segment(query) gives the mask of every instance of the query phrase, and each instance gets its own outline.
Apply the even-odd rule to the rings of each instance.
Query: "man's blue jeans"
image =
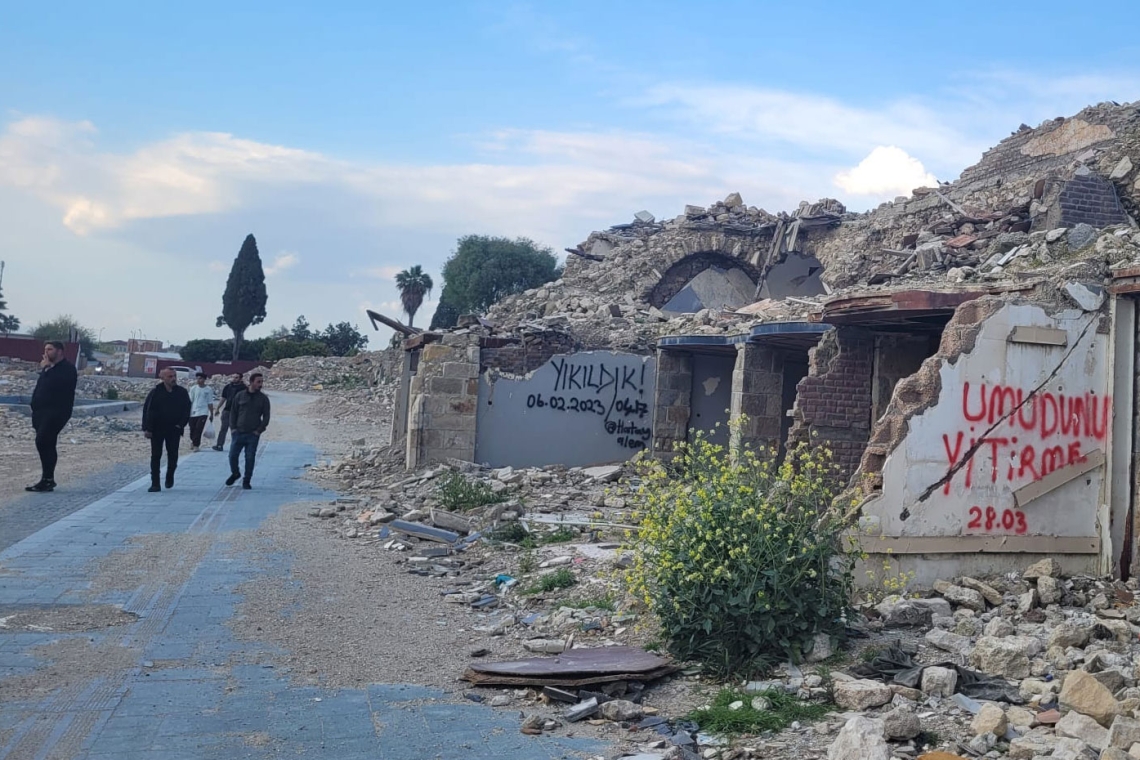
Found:
[[[237,476],[242,475],[239,466],[239,456],[244,449],[245,455],[245,465],[244,482],[250,482],[254,470],[256,454],[260,436],[256,433],[244,433],[233,430],[231,446],[229,453],[229,461],[232,475]]]

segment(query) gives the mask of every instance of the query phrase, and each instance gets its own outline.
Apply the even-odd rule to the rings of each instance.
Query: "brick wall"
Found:
[[[1101,228],[1112,225],[1126,223],[1128,218],[1111,182],[1093,174],[1089,173],[1082,176],[1078,175],[1063,184],[1058,201],[1060,216],[1058,226],[1071,227],[1081,223],[1087,223],[1096,228]]]
[[[875,343],[872,335],[857,328],[840,327],[825,334],[818,345],[809,354],[809,374],[798,383],[793,425],[789,433],[789,445],[807,442],[812,446],[825,445],[831,449],[845,479],[855,472],[870,435],[872,399],[872,379]]]
[[[415,469],[450,458],[473,462],[475,453],[480,353],[478,336],[445,334],[440,342],[429,344],[422,349],[417,372],[411,382],[408,421],[406,463],[407,469]]]
[[[672,455],[677,444],[686,440],[691,412],[692,375],[692,356],[687,352],[658,350],[655,385],[652,451],[655,455],[668,457]]]

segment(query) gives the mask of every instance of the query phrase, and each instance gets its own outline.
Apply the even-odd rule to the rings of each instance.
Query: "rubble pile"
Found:
[[[399,349],[373,352],[363,352],[351,357],[319,357],[309,356],[292,358],[278,361],[271,367],[260,367],[253,371],[262,373],[266,378],[267,388],[292,392],[309,392],[336,388],[343,389],[370,387],[397,382],[403,357]]]
[[[76,392],[77,398],[90,399],[107,398],[111,395],[120,400],[142,401],[156,381],[149,378],[133,378],[121,376],[89,373],[81,373],[78,378]],[[35,389],[40,367],[35,363],[12,359],[0,358],[0,395],[28,396]]]
[[[831,656],[826,667],[787,664],[763,680],[741,682],[737,689],[760,696],[774,688],[809,701],[833,704],[836,710],[823,720],[720,745],[717,737],[690,731],[682,719],[693,706],[692,670],[679,678],[602,687],[518,688],[470,695],[496,706],[531,707],[528,724],[536,732],[564,727],[579,719],[615,723],[602,709],[606,701],[636,703],[638,708],[619,720],[631,747],[652,757],[874,758],[1087,757],[1128,758],[1140,753],[1140,585],[1082,577],[1062,578],[1057,562],[1042,560],[1020,576],[938,582],[930,598],[888,597],[850,622],[854,645]],[[617,573],[631,561],[620,547],[632,521],[625,495],[637,483],[622,466],[587,468],[486,469],[455,461],[409,475],[385,466],[386,449],[363,449],[314,469],[319,477],[339,478],[353,495],[314,509],[311,516],[346,539],[370,543],[451,603],[462,627],[488,639],[488,646],[474,647],[472,657],[483,657],[493,640],[496,655],[551,656],[584,648],[644,645],[652,635],[652,621],[622,593]],[[499,497],[492,503],[461,511],[441,508],[441,485],[457,475]]]

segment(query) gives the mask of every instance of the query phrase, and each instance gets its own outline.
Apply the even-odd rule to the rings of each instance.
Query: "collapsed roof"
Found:
[[[1076,260],[1090,279],[1103,279],[1108,267],[1134,258],[1140,239],[1135,220],[1140,210],[1140,171],[1130,156],[1140,157],[1140,103],[1094,105],[1071,117],[1050,120],[1034,129],[1024,125],[988,152],[953,183],[921,188],[865,213],[850,213],[834,198],[802,203],[794,212],[772,213],[746,204],[737,192],[707,207],[689,206],[676,217],[662,222],[642,211],[631,222],[593,233],[569,252],[563,279],[504,299],[487,316],[499,330],[568,330],[581,347],[649,348],[660,335],[736,332],[762,322],[818,319],[824,302],[835,296],[902,287],[983,287],[1050,276],[1062,270],[1071,278]]]

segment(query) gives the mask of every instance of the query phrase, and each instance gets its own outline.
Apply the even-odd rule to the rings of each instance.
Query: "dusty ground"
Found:
[[[141,412],[132,412],[107,417],[75,418],[65,428],[59,438],[59,460],[56,479],[62,487],[119,463],[144,464],[149,460],[149,446],[140,430]],[[24,493],[24,487],[37,481],[41,473],[30,418],[0,408],[0,510],[15,497]]]

